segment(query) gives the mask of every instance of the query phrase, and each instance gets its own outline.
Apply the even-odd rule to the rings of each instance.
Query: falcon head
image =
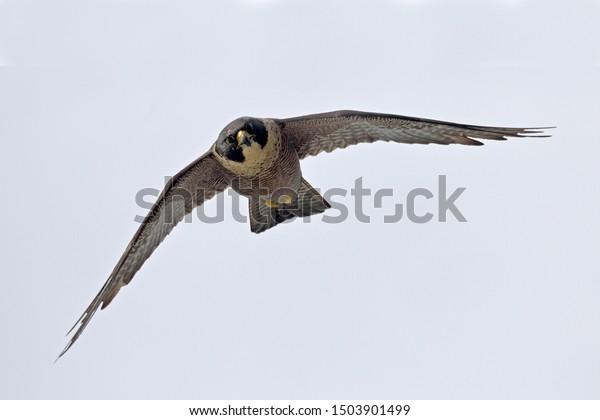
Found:
[[[268,133],[264,124],[260,119],[248,117],[242,117],[233,121],[223,129],[218,138],[215,147],[216,152],[221,156],[228,160],[241,163],[245,161],[247,157],[247,150],[262,150],[268,142]]]

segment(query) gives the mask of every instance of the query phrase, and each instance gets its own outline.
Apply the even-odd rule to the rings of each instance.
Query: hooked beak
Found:
[[[247,131],[243,130],[240,130],[237,134],[236,141],[237,139],[237,146],[238,148],[243,144],[250,146],[250,141],[254,135],[250,135]]]

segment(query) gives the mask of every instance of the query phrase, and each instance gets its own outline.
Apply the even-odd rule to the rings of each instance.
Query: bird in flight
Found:
[[[210,150],[176,174],[166,186],[145,218],[102,288],[67,335],[78,328],[58,358],[65,354],[80,336],[98,309],[107,307],[123,286],[127,285],[151,254],[184,216],[229,186],[249,199],[250,230],[259,234],[288,219],[307,216],[325,211],[331,205],[302,177],[300,159],[362,143],[381,141],[414,144],[442,144],[483,145],[479,140],[505,140],[510,137],[548,137],[541,128],[510,128],[469,125],[396,115],[353,111],[337,111],[283,119],[241,117],[229,123],[221,132]]]

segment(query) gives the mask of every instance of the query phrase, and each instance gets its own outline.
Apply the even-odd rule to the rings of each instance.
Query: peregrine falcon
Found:
[[[263,232],[288,219],[307,216],[325,211],[331,206],[302,176],[300,161],[306,157],[361,143],[380,141],[415,144],[442,144],[483,145],[476,139],[493,140],[505,140],[510,137],[549,137],[541,130],[551,127],[533,128],[509,128],[469,125],[396,115],[353,111],[338,111],[283,119],[241,117],[228,124],[221,132],[210,150],[175,175],[162,192],[135,234],[103,287],[68,333],[79,327],[59,356],[59,359],[78,339],[97,310],[107,307],[123,286],[127,285],[151,254],[184,216],[229,186],[249,199],[250,229],[256,233]]]

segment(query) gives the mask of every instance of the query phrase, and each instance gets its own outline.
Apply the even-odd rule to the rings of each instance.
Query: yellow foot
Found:
[[[270,208],[279,208],[281,204],[290,204],[292,201],[292,197],[286,195],[281,197],[281,201],[280,202],[271,200],[265,200],[265,205]]]
[[[275,201],[269,200],[265,200],[265,205],[270,208],[277,208],[279,207],[279,203]]]

